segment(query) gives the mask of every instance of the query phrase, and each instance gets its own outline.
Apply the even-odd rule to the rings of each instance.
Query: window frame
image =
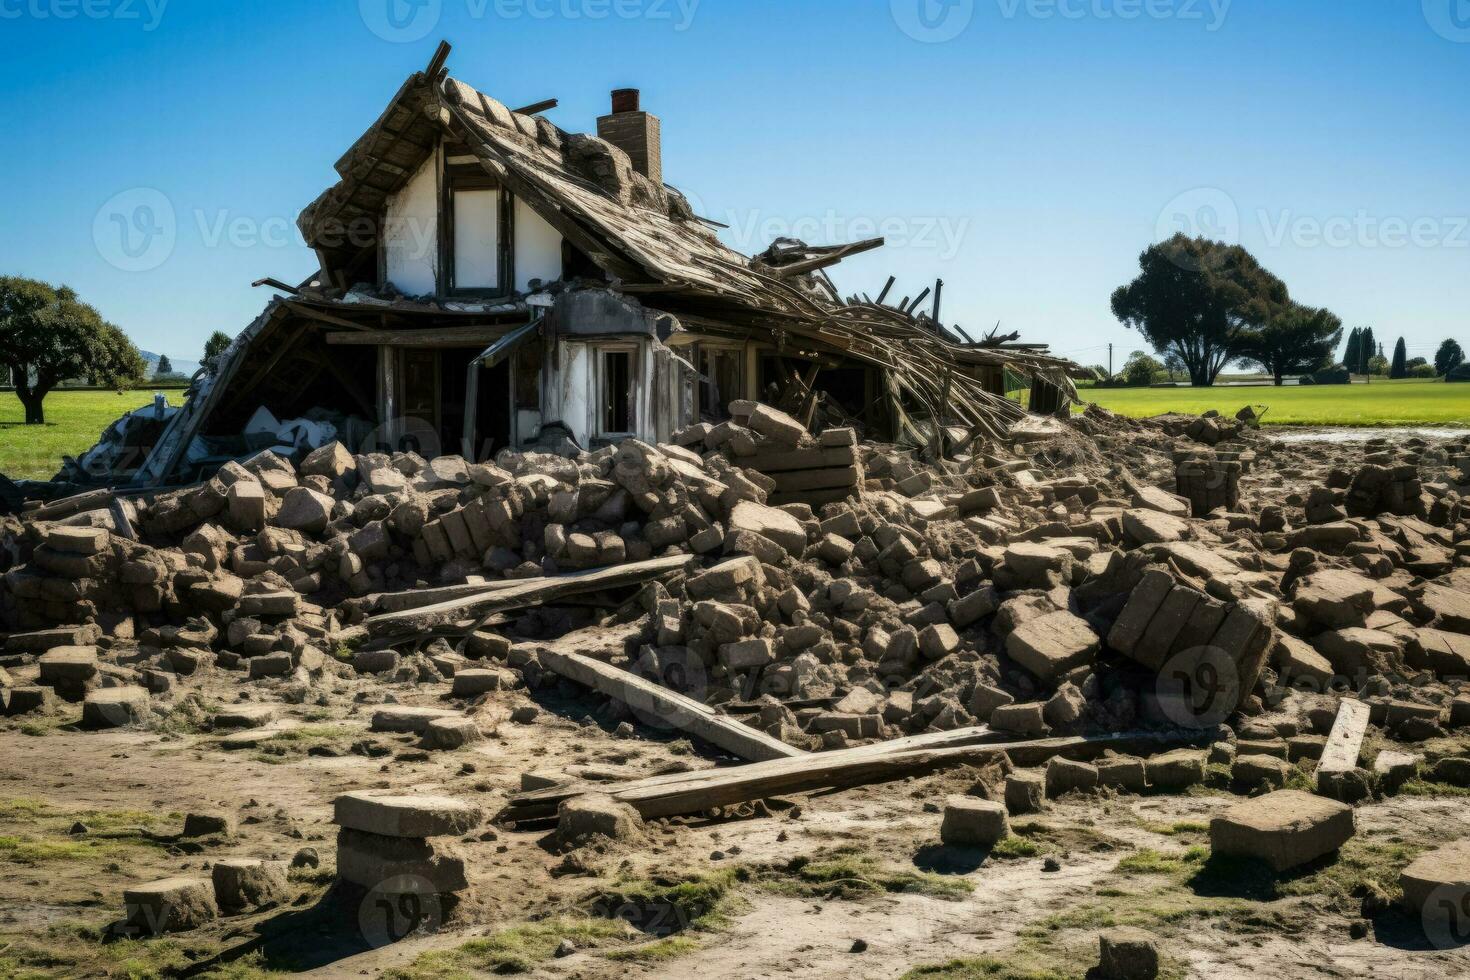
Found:
[[[592,357],[593,383],[596,399],[592,406],[593,416],[591,430],[594,438],[611,440],[636,437],[639,423],[637,397],[642,376],[641,345],[632,341],[626,342],[589,345]],[[607,354],[622,354],[628,356],[628,428],[624,430],[612,430],[606,427],[604,412],[608,402],[606,389],[610,380],[606,359]]]
[[[514,198],[499,181],[476,166],[450,165],[446,167],[440,206],[441,250],[441,267],[444,279],[444,296],[492,299],[511,295],[514,291]],[[497,283],[493,286],[460,287],[456,282],[455,231],[456,217],[455,196],[458,191],[479,191],[490,190],[499,192],[497,223]]]

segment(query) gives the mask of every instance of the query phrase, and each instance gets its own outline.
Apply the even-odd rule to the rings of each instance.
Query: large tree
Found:
[[[147,366],[136,348],[117,327],[105,321],[95,308],[81,302],[70,288],[17,277],[0,277],[0,366],[7,370],[25,411],[26,424],[44,424],[43,400],[60,382],[71,379],[83,379],[100,386],[121,388],[144,379]]]
[[[1447,374],[1464,362],[1465,358],[1462,348],[1455,339],[1447,339],[1442,342],[1435,355],[1434,364],[1437,374],[1442,376]]]
[[[1389,376],[1393,379],[1400,379],[1408,377],[1407,357],[1405,339],[1401,336],[1396,342],[1390,368]]]
[[[170,360],[167,355],[160,355],[156,372],[158,376],[173,374],[173,367]]]
[[[1290,301],[1284,284],[1263,268],[1244,248],[1178,234],[1166,241],[1152,246],[1140,254],[1141,275],[1130,284],[1117,289],[1111,299],[1113,313],[1127,326],[1138,329],[1161,356],[1175,355],[1184,363],[1193,386],[1211,386],[1222,368],[1242,355],[1242,345],[1249,335],[1266,324],[1276,308]]]
[[[1249,334],[1242,349],[1244,359],[1259,365],[1273,376],[1275,385],[1281,386],[1285,375],[1309,373],[1320,370],[1328,365],[1342,338],[1342,320],[1327,309],[1317,309],[1290,303],[1277,309],[1265,325]]]

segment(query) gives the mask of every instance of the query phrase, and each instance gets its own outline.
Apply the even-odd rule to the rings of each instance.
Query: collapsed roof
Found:
[[[335,165],[340,178],[301,213],[298,227],[321,261],[321,273],[297,287],[262,279],[283,292],[220,358],[213,375],[203,376],[133,480],[151,486],[178,478],[189,445],[216,413],[223,422],[250,415],[270,387],[289,400],[312,392],[319,377],[342,394],[340,410],[372,412],[372,398],[355,380],[355,366],[318,353],[296,358],[302,336],[333,324],[359,329],[376,316],[380,327],[418,328],[522,322],[548,303],[545,293],[593,285],[671,314],[683,328],[717,336],[759,338],[784,353],[818,359],[848,358],[880,369],[895,439],[924,445],[949,425],[979,437],[1001,438],[1027,412],[996,389],[995,374],[1005,368],[1053,386],[1065,398],[1076,399],[1071,377],[1087,376],[1077,364],[1047,354],[1041,345],[1008,345],[1012,337],[966,343],[938,321],[938,310],[918,312],[919,299],[898,307],[864,297],[842,298],[824,270],[851,255],[882,245],[882,240],[818,247],[783,239],[755,258],[724,246],[679,191],[638,172],[626,151],[598,136],[567,133],[538,114],[513,110],[446,73],[448,46],[443,44],[426,70],[412,74],[383,113]],[[443,141],[497,180],[591,262],[602,279],[536,285],[541,296],[519,292],[485,303],[431,296],[411,298],[376,292],[378,252],[385,240],[385,208]]]

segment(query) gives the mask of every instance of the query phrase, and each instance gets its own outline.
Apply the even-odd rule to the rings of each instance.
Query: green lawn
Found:
[[[1145,417],[1172,412],[1198,414],[1213,409],[1229,417],[1248,404],[1263,414],[1264,425],[1336,425],[1359,426],[1470,425],[1470,384],[1415,380],[1394,381],[1378,380],[1371,383],[1342,386],[1177,388],[1081,389],[1079,397],[1126,416]]]
[[[47,423],[42,426],[25,426],[23,406],[13,392],[0,392],[0,473],[12,479],[48,479],[58,471],[63,454],[77,455],[93,446],[104,429],[123,414],[153,402],[153,390],[146,389],[119,393],[104,391],[55,391],[45,399],[44,407]],[[183,391],[168,391],[169,404],[181,405]]]

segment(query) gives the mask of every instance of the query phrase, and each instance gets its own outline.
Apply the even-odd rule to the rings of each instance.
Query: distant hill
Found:
[[[173,373],[182,375],[188,378],[198,371],[201,365],[196,361],[188,360],[169,355]],[[150,378],[157,372],[157,368],[161,355],[156,353],[140,350],[140,353],[148,365],[148,374]]]

